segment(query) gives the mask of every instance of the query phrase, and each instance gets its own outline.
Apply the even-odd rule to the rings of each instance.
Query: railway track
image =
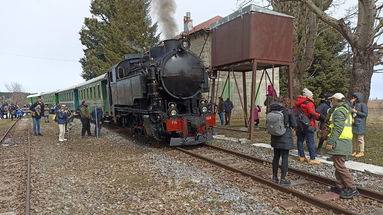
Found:
[[[0,175],[1,173],[0,182],[0,214],[29,214],[30,208],[30,166],[30,134],[28,124],[19,120],[16,120],[0,139]]]
[[[289,168],[289,179],[293,180],[292,186],[288,187],[284,187],[271,181],[271,162],[230,150],[206,144],[202,147],[181,148],[179,147],[176,149],[190,155],[231,171],[238,173],[251,178],[261,183],[288,194],[291,194],[302,200],[324,209],[340,214],[362,214],[371,213],[361,206],[352,210],[348,209],[356,205],[370,205],[380,207],[382,208],[383,194],[363,188],[358,187],[360,194],[361,195],[351,200],[345,200],[341,199],[334,202],[323,201],[316,197],[316,194],[321,194],[328,193],[329,186],[335,186],[335,180],[309,173],[298,169]]]

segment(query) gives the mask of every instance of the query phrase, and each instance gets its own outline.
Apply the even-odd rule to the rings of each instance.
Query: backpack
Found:
[[[285,117],[283,111],[284,110],[272,110],[272,111],[266,114],[266,128],[268,133],[274,136],[282,136],[286,131],[287,127],[285,123]]]
[[[315,128],[311,126],[311,122],[309,118],[303,111],[300,106],[297,107],[296,116],[297,126],[297,130],[303,133],[310,132],[314,132],[315,130]],[[306,104],[310,101],[306,101],[302,103],[305,104]]]

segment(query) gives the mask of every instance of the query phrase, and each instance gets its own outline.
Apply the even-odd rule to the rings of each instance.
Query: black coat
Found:
[[[283,109],[283,113],[285,117],[285,120],[288,120],[286,132],[281,136],[277,136],[271,135],[271,146],[275,148],[287,150],[290,150],[294,148],[293,140],[292,129],[297,127],[297,123],[295,117],[295,115],[293,109],[288,110],[283,107],[282,104],[280,104]]]
[[[320,123],[319,124],[319,128],[322,130],[324,127],[328,113],[329,109],[331,108],[330,103],[331,102],[323,100],[318,106],[316,109],[316,112],[320,113],[320,118],[318,119]]]

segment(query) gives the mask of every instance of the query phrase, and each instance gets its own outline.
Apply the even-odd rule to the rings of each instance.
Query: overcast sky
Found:
[[[1,2],[0,11],[0,91],[6,91],[4,84],[12,82],[20,82],[26,92],[48,92],[74,85],[83,81],[81,77],[81,66],[78,61],[83,55],[82,46],[79,40],[79,32],[83,24],[84,18],[90,16],[89,8],[90,0],[10,0]],[[176,0],[177,6],[175,17],[177,21],[179,32],[183,31],[183,17],[187,11],[191,12],[194,26],[217,15],[226,16],[236,9],[236,0]],[[372,84],[371,98],[383,98],[383,74],[374,74]],[[155,16],[151,14],[155,21]],[[338,16],[342,15],[338,12]]]

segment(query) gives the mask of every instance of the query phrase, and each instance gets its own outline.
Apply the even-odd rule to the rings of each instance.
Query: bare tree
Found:
[[[364,93],[367,99],[369,98],[371,85],[371,79],[374,71],[373,68],[375,65],[382,64],[383,50],[383,43],[379,39],[383,32],[383,20],[382,13],[383,3],[376,0],[358,0],[358,5],[357,10],[355,13],[357,19],[356,26],[352,26],[350,21],[345,17],[340,19],[336,19],[325,13],[323,9],[319,7],[313,0],[296,0],[303,3],[304,3],[322,20],[330,26],[337,30],[347,40],[351,47],[353,55],[353,66],[350,81],[350,86],[349,93],[356,92],[356,91]]]
[[[25,93],[23,92],[23,88],[21,84],[17,82],[11,82],[5,84],[5,88],[11,93],[10,99],[9,97],[9,102],[15,104],[19,105],[23,105],[27,103],[27,98],[26,100],[27,93]]]
[[[22,85],[20,83],[16,82],[11,82],[9,83],[5,83],[5,88],[10,92],[22,92],[23,90]]]

